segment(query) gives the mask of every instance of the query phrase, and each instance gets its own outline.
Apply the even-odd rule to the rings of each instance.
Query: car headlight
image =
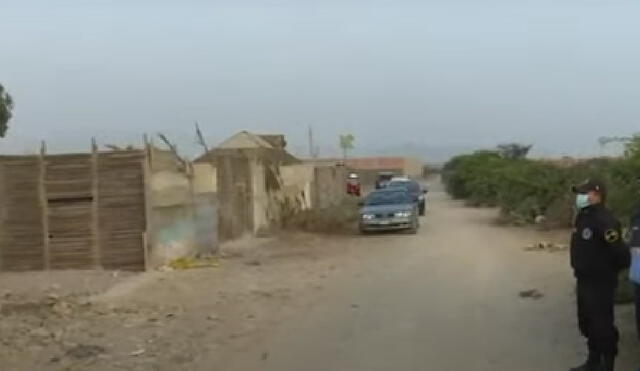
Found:
[[[375,215],[371,214],[363,214],[362,217],[363,220],[371,220],[375,218]]]
[[[412,213],[409,211],[403,211],[401,212],[397,212],[395,213],[395,217],[402,218],[404,218],[412,216]]]

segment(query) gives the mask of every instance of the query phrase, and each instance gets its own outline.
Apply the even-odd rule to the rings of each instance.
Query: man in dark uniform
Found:
[[[629,277],[635,288],[635,309],[637,333],[639,340],[640,338],[640,209],[638,209],[631,219],[629,235],[629,246],[632,254],[630,273]],[[640,185],[640,177],[637,178],[638,185]]]
[[[577,215],[571,241],[571,263],[577,282],[577,302],[579,329],[588,341],[588,359],[584,365],[572,369],[572,371],[613,371],[617,354],[618,332],[614,322],[614,299],[619,271],[630,265],[629,250],[622,239],[620,223],[605,206],[607,192],[603,183],[596,180],[590,180],[573,188],[576,198]]]

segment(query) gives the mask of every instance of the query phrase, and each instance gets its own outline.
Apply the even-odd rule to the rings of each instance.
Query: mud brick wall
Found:
[[[241,237],[246,233],[250,233],[253,229],[253,221],[252,176],[249,158],[240,151],[236,152],[230,151],[226,151],[216,154],[217,174],[218,220],[219,236],[221,240],[228,240]]]
[[[347,170],[341,166],[324,166],[322,167],[316,167],[315,172],[313,192],[312,196],[314,208],[327,208],[338,204],[344,199],[346,192],[346,186]]]
[[[186,164],[178,159],[173,153],[152,148],[149,185],[150,189],[148,222],[149,226],[149,265],[152,267],[164,265],[175,259],[196,254],[209,254],[216,251],[218,243],[217,230],[217,200],[214,191],[215,184],[211,178],[212,172],[204,173],[196,172],[192,164]],[[209,164],[198,164],[206,166]]]

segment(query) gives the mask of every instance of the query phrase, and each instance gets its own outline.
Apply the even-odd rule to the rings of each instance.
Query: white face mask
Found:
[[[591,203],[589,199],[589,195],[587,194],[579,194],[577,195],[576,196],[575,205],[578,210],[591,206]]]

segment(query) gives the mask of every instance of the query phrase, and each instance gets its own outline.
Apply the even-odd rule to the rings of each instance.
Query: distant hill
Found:
[[[352,155],[357,156],[407,156],[421,158],[430,163],[443,163],[452,157],[458,155],[473,152],[477,150],[495,148],[495,146],[467,145],[447,145],[406,143],[401,145],[375,146],[360,145],[356,144],[356,148]],[[559,148],[555,148],[551,146],[540,145],[534,144],[530,157],[537,158],[543,157],[554,158],[559,158],[567,156],[579,158],[603,156],[612,156],[619,155],[621,151],[617,148],[613,148],[603,151],[595,145],[575,146],[564,146]],[[320,148],[320,157],[341,157],[342,155],[338,148],[324,146]],[[291,147],[293,154],[303,157],[308,157],[308,147],[292,145]]]
[[[413,144],[406,144],[402,145],[398,145],[375,147],[357,147],[352,155],[357,156],[403,156],[420,158],[430,163],[443,163],[452,157],[464,153],[471,152],[477,149],[471,146],[423,145]],[[326,148],[322,147],[320,150],[320,157],[341,157],[340,151],[336,148]],[[304,157],[308,157],[308,149],[303,146],[292,146],[292,152],[296,155]]]

